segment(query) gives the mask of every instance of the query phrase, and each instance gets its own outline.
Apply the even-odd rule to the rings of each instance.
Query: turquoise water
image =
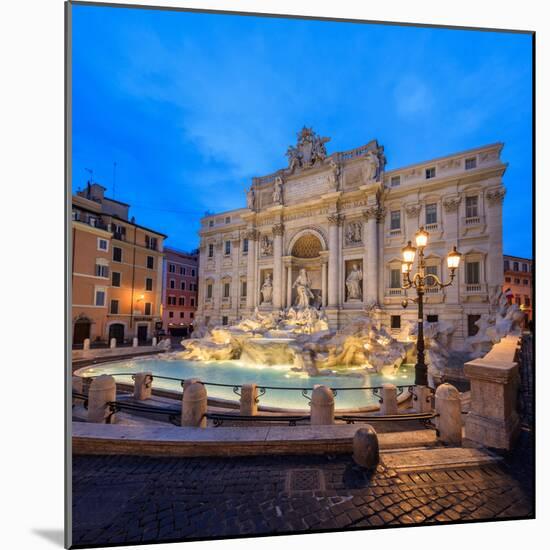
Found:
[[[266,406],[309,410],[308,401],[299,390],[292,390],[287,388],[312,388],[316,384],[322,384],[337,390],[341,388],[358,388],[366,386],[379,386],[384,383],[392,383],[396,385],[409,385],[414,383],[414,365],[402,365],[394,375],[388,375],[367,373],[363,367],[342,367],[333,369],[334,375],[311,377],[305,373],[292,371],[290,365],[267,366],[252,366],[236,360],[226,361],[191,361],[173,358],[169,356],[152,356],[98,365],[81,369],[78,374],[85,377],[107,374],[118,374],[114,377],[118,382],[133,383],[130,373],[149,371],[154,375],[171,377],[180,379],[197,378],[206,383],[237,385],[248,383],[255,383],[259,386],[273,386],[283,388],[275,390],[269,389],[260,398],[259,406]],[[379,403],[377,399],[369,390],[354,389],[338,391],[335,397],[335,405],[337,409],[361,407]],[[239,399],[231,387],[207,386],[207,394],[212,397],[234,400]],[[156,378],[153,382],[153,387],[182,392],[180,381]]]

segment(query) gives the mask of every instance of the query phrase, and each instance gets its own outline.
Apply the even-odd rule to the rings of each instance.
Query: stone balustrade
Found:
[[[465,423],[465,437],[484,446],[507,450],[512,447],[519,430],[519,420],[516,403],[519,378],[518,364],[516,358],[519,342],[519,336],[507,336],[494,346],[484,357],[473,360],[465,364],[464,369],[465,374],[470,381],[471,389],[471,408]]]

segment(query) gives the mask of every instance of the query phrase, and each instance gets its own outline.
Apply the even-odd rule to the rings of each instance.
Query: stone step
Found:
[[[444,448],[439,447],[430,449],[402,450],[399,452],[382,452],[382,462],[389,468],[403,473],[428,471],[440,469],[465,468],[495,463],[501,460],[501,457],[495,455],[484,449],[456,447]]]
[[[165,426],[116,424],[111,425],[74,422],[73,427],[73,451],[77,454],[132,454],[154,456],[246,456],[281,454],[328,454],[351,453],[354,434],[362,425],[298,426],[294,427],[280,426],[196,428]],[[396,449],[426,448],[437,444],[435,431],[425,429],[402,432],[379,433],[379,444],[382,451]]]

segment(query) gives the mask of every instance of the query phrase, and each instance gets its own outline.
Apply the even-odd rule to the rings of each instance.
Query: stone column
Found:
[[[339,285],[339,228],[343,222],[343,216],[337,213],[328,217],[329,227],[329,251],[328,274],[328,307],[333,308],[338,307]]]
[[[286,301],[286,306],[289,307],[292,305],[292,266],[291,264],[286,266],[287,272],[287,283],[286,290],[287,294]]]
[[[334,411],[335,407],[334,400],[334,395],[331,389],[323,385],[315,385],[312,392],[311,405],[311,425],[327,425],[334,424]]]
[[[462,422],[460,394],[456,388],[450,384],[444,383],[437,388],[435,395],[435,409],[439,416],[437,419],[437,425],[439,433],[439,439],[444,443],[456,445],[461,445],[462,441]]]
[[[505,194],[505,189],[502,185],[498,187],[491,189],[486,192],[485,198],[487,221],[487,233],[489,237],[487,262],[486,267],[487,270],[486,277],[490,292],[496,286],[500,286],[503,284],[502,233],[502,205]]]
[[[251,313],[254,310],[256,289],[255,287],[256,258],[258,233],[256,229],[250,229],[246,234],[246,238],[248,238],[249,243],[248,247],[247,268],[247,307]]]
[[[365,228],[366,229],[364,238],[365,248],[365,263],[364,267],[365,281],[364,304],[378,304],[378,223],[381,219],[382,211],[379,206],[372,206],[364,212],[364,217],[366,221]]]
[[[283,285],[282,276],[282,238],[284,230],[283,224],[277,224],[272,227],[273,237],[273,307],[279,310],[282,306],[282,289]]]
[[[443,198],[443,217],[442,224],[444,228],[449,251],[455,246],[459,247],[459,236],[458,232],[459,224],[459,211],[461,198],[457,195],[449,195]],[[460,282],[463,276],[461,272],[464,266],[462,264],[459,268],[455,280],[452,285],[444,289],[445,299],[445,304],[460,304],[459,296]],[[445,259],[441,268],[444,282],[448,282],[449,277]],[[457,323],[457,329],[461,330],[461,323]]]
[[[114,377],[107,375],[101,375],[93,379],[88,392],[88,422],[103,423],[110,414],[107,403],[116,400],[116,383]],[[114,422],[114,414],[110,422]]]
[[[241,242],[238,236],[231,240],[232,274],[232,279],[230,297],[231,295],[231,311],[234,312],[237,319],[240,306],[240,287],[239,264],[241,249]]]
[[[465,437],[482,445],[502,449],[510,449],[519,431],[520,425],[516,407],[517,389],[519,381],[518,364],[514,361],[517,348],[518,337],[508,336],[495,345],[487,355],[464,364],[464,370],[466,377],[470,380],[471,390],[471,404],[470,411],[465,420]]]
[[[115,349],[117,346],[116,338],[111,338],[110,341],[110,347],[111,349]]]
[[[207,413],[207,394],[205,386],[199,382],[193,381],[184,389],[182,403],[181,426],[190,427],[196,427],[205,428],[207,424],[207,420],[204,415]]]
[[[327,263],[323,257],[321,265],[321,274],[322,282],[321,286],[322,298],[322,306],[325,307],[327,303]]]

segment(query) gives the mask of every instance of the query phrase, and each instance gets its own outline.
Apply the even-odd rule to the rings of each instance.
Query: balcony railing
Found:
[[[401,235],[401,228],[397,228],[395,229],[390,229],[389,232],[390,237],[398,236]]]
[[[471,216],[462,218],[462,225],[468,227],[476,226],[484,224],[485,222],[484,216],[476,215],[478,216]]]
[[[434,231],[438,230],[438,223],[436,222],[434,223],[426,224],[424,228],[428,231]]]
[[[402,296],[404,291],[400,288],[395,288],[391,287],[386,289],[386,295],[389,296]]]

